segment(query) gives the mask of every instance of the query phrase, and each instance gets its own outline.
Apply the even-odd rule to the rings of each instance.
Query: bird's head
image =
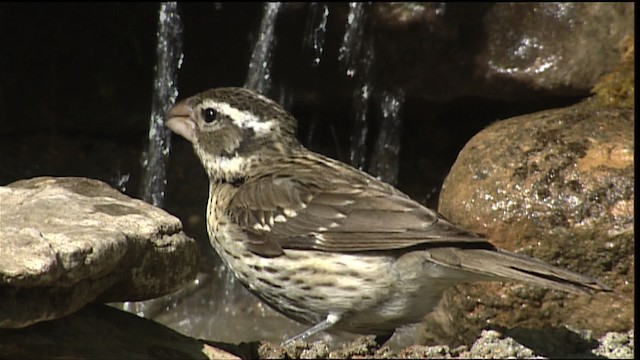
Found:
[[[192,143],[194,148],[210,178],[229,181],[243,177],[248,168],[265,157],[283,155],[300,146],[295,135],[297,126],[296,120],[277,103],[249,89],[230,87],[211,89],[183,100],[175,104],[166,115],[166,126]]]

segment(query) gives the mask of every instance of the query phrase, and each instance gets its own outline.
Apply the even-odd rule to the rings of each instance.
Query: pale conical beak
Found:
[[[183,101],[176,103],[168,112],[165,117],[165,126],[167,127],[177,134],[183,137],[192,143],[195,142],[196,130],[196,123],[191,119],[192,109],[184,99]]]

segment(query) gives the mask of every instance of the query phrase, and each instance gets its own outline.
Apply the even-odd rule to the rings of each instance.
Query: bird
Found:
[[[306,149],[297,139],[297,120],[276,102],[252,90],[239,87],[224,87],[207,90],[178,102],[165,114],[165,126],[190,142],[209,179],[209,196],[206,212],[207,231],[211,245],[239,281],[250,291],[275,310],[296,321],[309,326],[307,330],[286,340],[285,345],[323,331],[338,331],[375,336],[380,345],[389,339],[398,327],[419,322],[434,309],[446,289],[460,283],[484,281],[517,281],[577,294],[590,294],[611,289],[589,277],[551,265],[540,260],[497,248],[485,237],[457,226],[435,211],[422,205],[394,187],[352,166]]]

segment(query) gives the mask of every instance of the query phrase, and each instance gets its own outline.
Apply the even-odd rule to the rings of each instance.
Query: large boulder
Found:
[[[585,103],[573,107],[549,110],[517,117],[495,123],[472,138],[460,153],[444,183],[440,198],[439,211],[454,222],[472,231],[485,234],[499,247],[529,255],[568,269],[593,276],[614,289],[614,293],[601,293],[593,297],[569,295],[514,283],[503,286],[497,283],[458,287],[444,298],[443,305],[448,316],[441,316],[439,322],[445,333],[455,333],[465,339],[488,325],[535,328],[545,325],[567,324],[576,328],[592,330],[599,336],[606,331],[625,331],[633,327],[634,259],[634,110],[627,108],[598,108]]]
[[[98,180],[74,177],[39,177],[12,183],[0,189],[0,328],[23,327],[41,321],[63,317],[94,301],[133,301],[149,299],[173,292],[186,281],[194,278],[197,271],[198,253],[196,243],[182,232],[181,220],[140,200],[130,198]]]

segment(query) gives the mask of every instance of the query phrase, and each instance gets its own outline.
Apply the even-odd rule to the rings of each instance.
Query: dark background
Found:
[[[0,184],[38,175],[72,175],[96,177],[116,185],[121,175],[131,173],[126,192],[137,196],[140,170],[133,153],[145,149],[151,107],[158,3],[7,4],[0,5],[0,41],[3,45],[0,66],[0,140],[4,145]],[[276,50],[273,60],[273,76],[276,86],[288,86],[293,98],[291,109],[300,121],[301,139],[311,148],[346,161],[352,113],[350,96],[355,80],[344,75],[338,68],[337,54],[344,29],[345,4],[342,12],[335,10],[329,17],[324,53],[320,67],[311,67],[310,51],[302,46],[305,18],[290,12],[281,15],[276,26]],[[480,98],[461,98],[438,102],[416,97],[408,91],[402,112],[403,126],[399,187],[416,194],[419,199],[435,206],[435,194],[459,150],[472,135],[491,122],[513,115],[575,102],[577,97],[550,97],[543,94],[525,101],[506,102]],[[179,5],[184,27],[184,61],[178,77],[179,99],[212,87],[243,85],[262,10],[260,3],[185,3]],[[370,130],[368,144],[376,143],[376,116],[369,116]],[[132,151],[126,156],[119,156],[119,150]],[[379,101],[379,94],[374,93],[372,103]]]
[[[100,179],[134,197],[139,197],[142,171],[141,159],[147,143],[154,75],[158,3],[25,3],[2,3],[0,9],[0,186],[20,179],[42,176],[80,176]],[[302,45],[306,18],[305,4],[294,4],[290,11],[283,11],[276,24],[276,48],[273,59],[274,88],[286,90],[292,100],[287,106],[300,121],[300,140],[311,149],[347,162],[353,114],[352,95],[358,79],[346,76],[337,59],[348,8],[346,4],[334,5],[328,19],[325,47],[320,66],[312,66],[312,54]],[[440,186],[461,148],[477,132],[494,121],[516,115],[575,103],[588,94],[556,96],[534,91],[526,98],[496,100],[490,96],[465,96],[435,101],[407,89],[401,113],[402,126],[398,187],[420,202],[435,208]],[[262,12],[261,3],[180,3],[179,8],[184,26],[184,61],[178,76],[179,99],[213,87],[243,85]],[[186,232],[200,243],[204,259],[201,265],[203,272],[211,272],[211,259],[216,259],[207,241],[203,217],[207,194],[207,179],[188,142],[173,136],[164,209],[182,219]],[[377,109],[381,96],[379,91],[373,93],[369,111],[368,156],[377,140]],[[393,83],[394,63],[381,60],[376,67],[377,77],[386,81],[378,89]],[[490,4],[453,6],[451,12],[464,19],[466,13],[480,15]],[[472,27],[466,30],[462,27],[467,42],[478,40]],[[394,40],[388,33],[375,38],[384,44]],[[449,86],[443,82],[426,85],[438,88]],[[410,57],[413,53],[408,50],[400,56]],[[439,67],[424,70],[438,72]],[[225,281],[222,274],[217,281]]]

